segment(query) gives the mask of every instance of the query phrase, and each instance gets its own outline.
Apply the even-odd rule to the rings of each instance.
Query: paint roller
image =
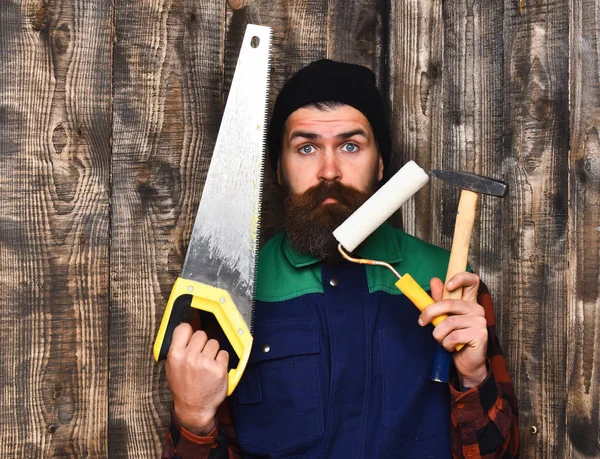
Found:
[[[413,161],[409,161],[387,182],[333,232],[334,236],[339,243],[338,249],[344,258],[351,262],[368,265],[383,266],[392,271],[398,278],[395,286],[421,311],[435,302],[430,296],[412,277],[408,272],[401,276],[390,264],[383,261],[355,258],[347,253],[353,251],[374,231],[420,189],[429,181],[429,175]],[[433,319],[432,322],[435,327],[448,316],[444,314]],[[449,359],[449,354],[444,352]],[[432,369],[432,375],[436,371]],[[440,379],[431,378],[437,381]],[[434,365],[438,364],[434,360]]]

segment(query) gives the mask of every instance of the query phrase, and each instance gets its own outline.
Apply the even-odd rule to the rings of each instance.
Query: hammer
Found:
[[[443,299],[462,299],[462,287],[451,292],[447,290],[446,284],[452,277],[458,273],[466,271],[468,260],[468,254],[472,229],[476,213],[478,194],[485,194],[498,197],[503,197],[507,194],[508,186],[505,182],[488,177],[465,172],[431,170],[429,174],[439,179],[462,190],[458,206],[456,221],[448,268],[444,285]],[[435,354],[431,372],[431,379],[435,381],[448,382],[450,367],[452,360],[450,353],[440,346]],[[457,351],[463,348],[463,344],[455,346]]]

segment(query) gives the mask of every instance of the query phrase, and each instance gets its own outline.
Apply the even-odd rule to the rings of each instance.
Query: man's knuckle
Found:
[[[451,314],[455,315],[459,313],[461,309],[462,305],[462,300],[457,300],[453,301],[448,302],[448,312]]]
[[[211,362],[211,364],[207,365],[206,369],[207,373],[212,377],[210,378],[217,380],[222,379],[222,378],[225,373],[223,370],[222,366],[219,365]]]
[[[203,330],[197,330],[194,334],[199,338],[205,341],[208,339],[206,332]]]
[[[451,337],[450,335],[443,340],[442,345],[447,351],[451,352],[454,350],[455,346],[455,342]]]
[[[487,334],[487,321],[484,316],[480,316],[475,318],[477,327],[483,329],[486,331]]]
[[[457,323],[457,316],[455,315],[450,315],[442,322],[446,328],[450,329],[454,329],[456,327]]]
[[[444,328],[441,324],[439,326],[434,329],[433,334],[434,339],[435,339],[439,342],[446,334]]]
[[[171,348],[170,349],[167,355],[167,363],[171,364],[171,365],[180,363],[185,353],[181,349],[177,349]]]
[[[453,345],[457,343],[461,332],[460,330],[454,330],[448,334],[448,338],[451,343]]]
[[[202,355],[199,353],[191,353],[187,356],[186,363],[190,368],[199,369],[203,368],[205,364],[204,365],[204,360]]]
[[[188,333],[191,331],[191,325],[187,323],[183,322],[181,323],[175,327],[173,334],[176,336]]]
[[[218,350],[220,348],[220,344],[219,344],[218,340],[214,339],[211,339],[207,341],[207,346],[211,345],[211,348],[214,348]]]

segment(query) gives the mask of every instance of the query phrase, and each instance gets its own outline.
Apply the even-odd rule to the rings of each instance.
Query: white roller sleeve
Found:
[[[429,181],[429,175],[413,161],[409,161],[384,185],[335,230],[333,234],[336,239],[347,251],[351,252],[385,221],[422,187]]]

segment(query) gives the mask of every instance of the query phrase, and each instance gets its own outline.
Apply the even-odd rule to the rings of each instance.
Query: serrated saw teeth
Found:
[[[218,321],[231,347],[239,358],[239,365],[229,372],[228,394],[232,393],[243,373],[251,351],[255,278],[260,237],[260,217],[266,146],[267,113],[272,30],[268,27],[249,24],[246,29],[211,161],[181,274],[174,286],[155,342],[154,353],[157,360],[166,358],[173,330],[181,321],[183,310],[190,306],[213,314]]]

